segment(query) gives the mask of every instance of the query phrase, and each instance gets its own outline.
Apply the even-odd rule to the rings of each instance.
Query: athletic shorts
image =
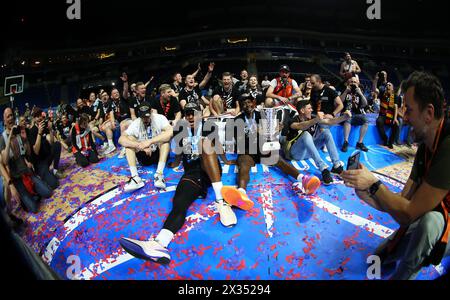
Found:
[[[153,152],[151,156],[148,156],[144,151],[136,152],[136,157],[139,163],[143,166],[150,166],[158,163],[160,154],[159,149],[154,152]]]

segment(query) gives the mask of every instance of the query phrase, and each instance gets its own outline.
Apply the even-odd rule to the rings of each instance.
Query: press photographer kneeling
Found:
[[[450,254],[448,239],[450,230],[449,223],[450,197],[450,156],[450,124],[443,114],[444,102],[444,94],[441,84],[438,79],[431,75],[421,72],[413,72],[405,84],[405,99],[406,103],[405,122],[412,126],[416,141],[420,143],[410,177],[401,194],[394,194],[363,165],[359,163],[359,169],[355,170],[344,171],[341,176],[348,187],[354,188],[359,198],[378,210],[387,212],[400,224],[400,228],[390,237],[379,246],[375,253],[381,258],[383,267],[396,267],[390,279],[415,279],[422,267],[432,264],[437,266],[443,257]]]

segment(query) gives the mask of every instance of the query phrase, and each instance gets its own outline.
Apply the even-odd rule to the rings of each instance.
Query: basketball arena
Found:
[[[64,144],[57,127],[63,115],[70,119],[70,134],[79,127],[78,100],[91,108],[90,95],[100,102],[104,94],[111,98],[115,88],[122,98],[128,91],[132,99],[132,84],[146,83],[145,98],[160,99],[164,84],[173,84],[176,73],[181,75],[183,87],[191,73],[204,98],[213,103],[216,89],[222,88],[228,73],[237,87],[244,71],[256,78],[259,86],[278,78],[283,70],[305,90],[309,83],[304,78],[316,78],[342,96],[346,91],[348,79],[357,78],[359,91],[367,102],[362,113],[367,123],[353,125],[346,142],[343,121],[328,127],[337,150],[339,165],[347,171],[350,156],[358,152],[360,161],[388,191],[400,194],[407,185],[420,144],[411,140],[411,126],[404,121],[394,143],[384,141],[377,127],[380,111],[373,99],[378,76],[387,76],[386,83],[392,85],[396,92],[415,70],[436,76],[448,98],[450,71],[450,46],[448,32],[430,29],[441,22],[430,17],[430,24],[421,27],[416,24],[407,29],[401,27],[411,19],[400,17],[399,26],[393,24],[403,6],[386,3],[381,20],[371,22],[365,14],[370,5],[347,1],[355,10],[349,17],[343,3],[304,3],[294,9],[289,1],[241,4],[232,2],[214,9],[206,4],[197,4],[197,10],[184,3],[178,10],[159,4],[152,8],[144,5],[139,13],[138,4],[88,4],[83,2],[81,20],[66,20],[67,3],[58,4],[44,14],[63,14],[54,21],[66,32],[64,37],[56,38],[54,24],[40,23],[37,15],[45,10],[35,3],[10,17],[8,25],[23,37],[13,38],[0,56],[2,87],[0,102],[3,113],[10,106],[17,127],[22,117],[30,130],[36,122],[35,113],[40,108],[47,121],[53,117],[55,140]],[[246,194],[254,204],[250,210],[232,208],[238,222],[233,226],[224,226],[218,211],[213,186],[189,207],[182,228],[174,234],[169,247],[170,262],[163,264],[137,257],[122,247],[120,241],[124,238],[146,241],[155,239],[172,210],[175,193],[183,195],[190,192],[177,190],[185,172],[183,164],[171,164],[175,159],[175,141],[169,141],[170,149],[164,169],[165,188],[154,186],[160,166],[137,163],[136,170],[145,185],[131,192],[126,191],[131,180],[129,160],[122,143],[124,131],[118,121],[109,134],[102,124],[92,141],[98,151],[98,162],[82,167],[75,156],[74,145],[59,147],[58,163],[46,167],[59,181],[50,198],[42,198],[35,213],[26,208],[19,189],[10,191],[15,179],[8,180],[14,163],[4,160],[2,211],[20,220],[20,226],[5,220],[5,243],[10,243],[14,259],[24,262],[24,272],[49,276],[29,275],[44,279],[81,280],[284,280],[389,280],[396,267],[373,273],[374,255],[378,246],[402,227],[391,214],[376,209],[361,199],[339,174],[331,174],[331,183],[324,184],[323,168],[311,157],[300,160],[285,158],[295,172],[322,179],[320,187],[311,195],[294,189],[297,179],[287,175],[277,167],[257,162],[250,168]],[[414,280],[435,280],[447,275],[450,269],[450,256],[444,256],[437,265],[429,264],[422,267]],[[240,187],[238,165],[219,161],[223,186]],[[319,158],[328,166],[334,166],[334,152],[328,147],[318,147]],[[425,17],[430,12],[421,1],[411,1],[413,16],[423,7]],[[359,72],[344,70],[347,61],[357,62]],[[263,100],[255,106],[257,111],[266,105],[267,89],[261,89]],[[225,110],[214,119],[223,124],[230,115]],[[227,151],[228,160],[239,160],[238,153]],[[449,117],[448,102],[444,98],[443,116]],[[53,34],[53,38],[34,36],[38,31]],[[38,173],[40,156],[36,154],[33,171]],[[10,130],[4,115],[1,132]],[[384,127],[387,136],[394,135],[390,124]],[[270,13],[282,20],[271,25]],[[156,17],[146,21],[144,11],[150,12]],[[150,31],[142,34],[133,29],[145,27]],[[161,15],[167,11],[175,11],[167,19]],[[300,100],[293,100],[290,105],[295,108]],[[363,145],[357,148],[363,130]],[[175,98],[181,103],[181,89]],[[38,152],[32,142],[30,151]],[[334,29],[330,21],[339,23]],[[246,108],[240,103],[241,114]],[[180,114],[186,115],[181,104]],[[406,91],[397,94],[403,98]]]

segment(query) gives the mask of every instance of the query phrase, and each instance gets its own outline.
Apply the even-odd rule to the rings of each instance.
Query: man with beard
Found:
[[[185,82],[185,88],[180,91],[178,99],[182,110],[183,110],[187,103],[194,103],[198,105],[203,109],[209,105],[209,100],[204,97],[201,91],[208,83],[211,78],[214,69],[215,63],[210,63],[208,67],[208,71],[203,80],[196,87],[195,76],[193,75],[187,75]]]
[[[346,52],[344,56],[344,60],[341,65],[340,71],[340,75],[344,80],[344,82],[347,82],[350,78],[355,77],[359,80],[358,74],[361,73],[361,69],[358,64],[355,60],[352,60],[350,53]]]
[[[143,166],[149,166],[157,163],[158,165],[154,177],[154,181],[155,187],[165,190],[166,186],[163,174],[170,149],[170,141],[173,135],[173,129],[170,125],[166,117],[158,114],[151,114],[151,107],[149,103],[142,103],[138,108],[140,118],[133,121],[120,137],[119,142],[122,146],[126,148],[126,157],[130,168],[131,178],[124,188],[125,192],[132,192],[145,186],[143,180],[138,176],[136,160]]]
[[[221,167],[216,153],[213,149],[213,143],[208,137],[211,132],[206,129],[202,120],[201,108],[193,103],[188,103],[185,107],[185,119],[177,123],[175,136],[181,151],[177,156],[175,164],[179,164],[180,160],[183,160],[184,173],[177,187],[173,201],[173,207],[164,224],[163,228],[155,238],[148,241],[141,241],[128,238],[121,238],[120,245],[130,254],[139,258],[167,265],[171,259],[168,248],[175,235],[183,226],[189,207],[199,198],[206,198],[208,188],[212,186],[216,198],[215,203],[222,224],[226,227],[231,227],[237,224],[236,216],[228,203],[224,193],[224,189],[237,190],[232,187],[224,187],[221,178]],[[229,165],[235,163],[226,159],[225,155],[221,155],[224,163]]]
[[[354,189],[358,197],[374,208],[387,213],[400,224],[400,229],[382,243],[374,253],[381,258],[382,268],[392,266],[395,270],[390,278],[399,280],[414,279],[422,268],[431,264],[438,265],[443,257],[450,254],[448,239],[450,231],[449,220],[450,198],[450,155],[450,125],[443,112],[444,94],[441,84],[437,78],[427,73],[421,72],[413,72],[405,83],[405,99],[406,103],[405,122],[412,126],[416,141],[420,143],[410,177],[400,194],[393,193],[363,165],[359,164],[358,169],[343,172],[342,177],[346,185]]]
[[[79,98],[78,100],[77,98],[76,105],[77,109],[76,111],[75,118],[77,119],[83,114],[88,114],[91,118],[89,119],[94,119],[93,113],[89,106],[87,106],[83,99]],[[75,123],[75,120],[74,121]]]
[[[286,65],[281,65],[280,70],[279,76],[271,81],[270,86],[267,92],[266,96],[275,100],[283,104],[295,103],[298,98],[302,97],[302,94],[297,82],[290,77],[291,69]],[[294,90],[296,94],[294,96]]]
[[[343,110],[344,106],[341,99],[335,90],[329,86],[325,85],[319,75],[315,74],[311,76],[311,83],[313,90],[310,100],[313,108],[313,112],[317,114],[319,112],[324,113],[324,119],[332,119],[336,117],[338,113],[339,113]]]

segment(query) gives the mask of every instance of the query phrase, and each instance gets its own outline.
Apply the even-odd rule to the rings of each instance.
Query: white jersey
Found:
[[[133,121],[125,132],[126,135],[135,137],[139,142],[151,139],[153,137],[157,136],[162,133],[163,129],[170,125],[169,121],[165,116],[158,114],[152,114],[151,119],[151,125],[146,129],[141,117]]]

